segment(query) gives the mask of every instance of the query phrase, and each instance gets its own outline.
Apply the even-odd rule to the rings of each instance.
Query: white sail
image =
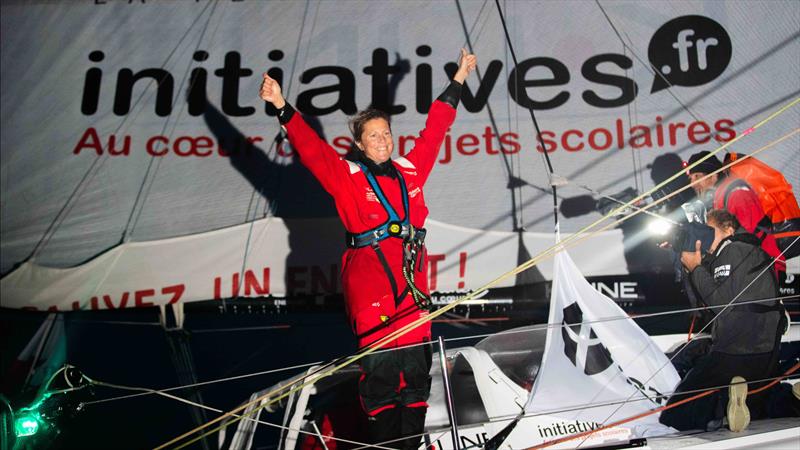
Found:
[[[648,411],[663,405],[680,379],[671,363],[650,337],[611,300],[593,288],[582,275],[566,251],[561,251],[555,257],[554,282],[548,323],[561,325],[548,329],[546,347],[541,365],[525,409],[526,414],[546,414],[549,423],[539,424],[540,434],[544,441],[554,440],[598,428]],[[604,442],[665,434],[670,428],[658,424],[658,413],[586,436],[587,445],[596,445]],[[585,438],[570,441],[566,446],[575,446]]]

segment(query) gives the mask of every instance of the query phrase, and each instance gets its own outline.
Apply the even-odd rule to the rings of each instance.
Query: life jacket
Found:
[[[766,230],[775,237],[779,249],[783,252],[786,259],[800,255],[800,208],[792,190],[792,187],[781,173],[758,159],[749,157],[730,167],[730,173],[735,177],[743,181],[757,196],[766,216],[759,224],[759,228]],[[728,185],[724,195],[724,203],[727,207],[727,200],[731,192],[742,187],[741,183],[734,181]],[[725,155],[724,164],[728,166],[731,162],[741,159],[743,155],[733,152]]]

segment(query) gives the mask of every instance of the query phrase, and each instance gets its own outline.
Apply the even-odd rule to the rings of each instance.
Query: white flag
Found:
[[[548,329],[546,347],[538,374],[526,406],[526,414],[538,414],[537,436],[548,441],[591,430],[647,411],[665,404],[668,395],[681,379],[664,354],[647,334],[620,308],[610,299],[593,288],[581,274],[564,249],[555,256],[553,288],[548,323],[561,325]],[[658,424],[658,413],[568,442],[553,448],[573,448],[586,438],[585,446],[670,432],[671,428]]]

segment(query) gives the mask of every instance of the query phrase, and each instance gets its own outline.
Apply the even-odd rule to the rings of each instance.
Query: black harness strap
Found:
[[[379,260],[381,263],[389,281],[396,304],[399,304],[398,297],[398,289],[397,284],[387,260],[382,250],[381,249],[378,241],[374,241],[371,246],[377,255]]]

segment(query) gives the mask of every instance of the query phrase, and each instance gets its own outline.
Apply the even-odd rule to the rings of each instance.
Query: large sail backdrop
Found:
[[[514,68],[496,7],[492,1],[428,2],[278,2],[188,1],[166,2],[2,2],[2,133],[0,140],[2,181],[0,266],[3,306],[69,309],[125,307],[233,296],[335,291],[341,235],[333,203],[280,138],[278,123],[256,94],[264,70],[281,80],[287,97],[340,153],[350,146],[346,117],[371,104],[392,111],[396,154],[410,150],[430,102],[446,84],[460,47],[469,45],[479,57],[479,75],[472,78],[425,191],[431,214],[430,247],[438,291],[472,288],[515,266],[521,254],[534,254],[551,242],[553,218],[548,176],[527,107],[534,108],[554,170],[571,182],[559,190],[562,231],[573,232],[600,217],[595,196],[580,185],[611,195],[629,188],[646,192],[695,151],[716,149],[800,94],[800,9],[795,2],[599,2],[509,2],[501,2],[519,64]],[[578,264],[584,275],[626,274],[621,229],[580,244]],[[792,108],[738,142],[734,150],[747,154],[793,131],[800,122],[800,109]],[[795,135],[759,155],[797,186],[800,181],[800,139]]]

